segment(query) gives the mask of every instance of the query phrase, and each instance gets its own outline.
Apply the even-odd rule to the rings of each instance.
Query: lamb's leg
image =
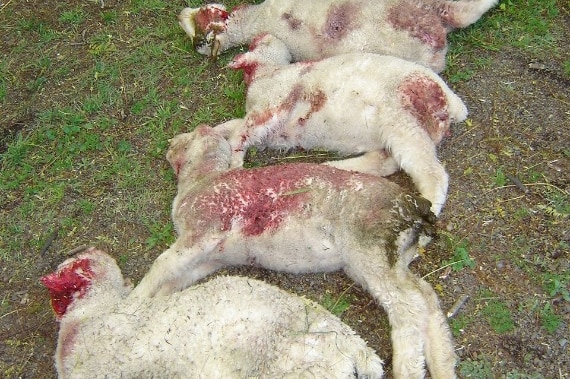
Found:
[[[209,244],[202,243],[196,244],[191,247],[179,247],[176,242],[167,250],[160,255],[155,261],[149,271],[131,293],[132,297],[152,297],[156,295],[167,295],[180,290],[187,288],[195,282],[222,267],[223,264],[209,259],[209,255],[216,247],[221,240],[218,238],[217,243],[213,239]]]
[[[388,142],[392,155],[399,165],[412,179],[421,195],[432,203],[431,209],[434,214],[438,216],[445,202],[447,196],[448,182],[448,175],[444,168],[437,158],[435,146],[432,141],[426,133],[409,133],[396,136],[392,136]]]
[[[357,157],[334,161],[329,161],[322,164],[349,171],[353,171],[385,177],[394,174],[399,168],[398,163],[384,150],[379,150],[365,153],[361,156]]]
[[[228,141],[232,149],[231,168],[243,167],[243,161],[247,151],[250,146],[264,146],[265,140],[269,134],[274,132],[279,126],[283,125],[283,120],[288,116],[289,112],[286,112],[270,109],[267,112],[270,116],[265,115],[261,116],[254,113],[248,116],[240,123],[240,119],[232,120],[220,125],[216,126],[215,129],[220,131]]]
[[[428,328],[428,322],[426,318],[428,308],[424,296],[414,283],[409,280],[403,269],[399,268],[390,269],[382,264],[378,264],[377,259],[382,256],[382,252],[365,252],[352,251],[350,255],[350,261],[345,268],[346,273],[354,280],[368,290],[387,312],[392,330],[391,335],[393,350],[393,364],[394,378],[399,379],[416,379],[423,378],[425,374],[425,332]]]
[[[457,359],[453,346],[453,340],[448,325],[447,321],[441,309],[437,295],[431,285],[422,279],[416,277],[411,274],[417,281],[419,287],[422,291],[428,303],[429,308],[427,337],[426,344],[426,358],[429,370],[433,378],[455,378],[454,372]]]

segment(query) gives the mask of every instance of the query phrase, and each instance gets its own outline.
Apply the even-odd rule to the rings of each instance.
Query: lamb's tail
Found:
[[[451,28],[464,28],[474,23],[481,18],[482,15],[497,4],[498,0],[469,0],[451,1],[445,1],[445,5],[448,10],[447,14],[443,16]]]

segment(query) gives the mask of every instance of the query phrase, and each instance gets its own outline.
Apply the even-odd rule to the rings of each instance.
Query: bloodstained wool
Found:
[[[310,191],[316,186],[334,188],[352,188],[355,184],[355,173],[338,170],[330,170],[330,167],[300,163],[291,165],[277,166],[271,166],[255,169],[236,169],[221,174],[212,184],[213,191],[202,193],[193,199],[187,199],[189,204],[200,214],[204,220],[219,221],[221,230],[226,231],[231,230],[233,225],[239,225],[242,234],[246,236],[256,236],[268,231],[276,230],[288,216],[303,211],[303,206],[311,200]],[[373,178],[366,175],[356,175],[358,180],[367,181]],[[200,235],[207,230],[195,230],[196,235]]]
[[[228,12],[222,9],[213,7],[201,7],[194,17],[195,22],[198,30],[202,30],[205,33],[209,32],[212,29],[220,29],[221,26],[224,25],[229,16]]]
[[[93,276],[93,272],[90,266],[90,261],[87,259],[82,259],[73,262],[70,266],[66,267],[51,274],[44,276],[39,280],[47,287],[50,293],[52,306],[59,319],[64,315],[70,303],[74,300],[75,296],[82,297],[90,284]]]
[[[295,31],[299,29],[300,29],[301,25],[302,25],[302,21],[294,16],[290,13],[285,13],[280,17],[284,20],[285,20],[288,25],[290,29]]]
[[[325,23],[322,31],[324,35],[331,39],[339,40],[345,37],[354,26],[355,17],[360,8],[350,3],[345,3],[333,6],[329,9]]]
[[[421,126],[430,136],[433,141],[440,141],[449,130],[449,117],[448,106],[445,95],[439,84],[427,77],[422,75],[409,75],[402,83],[399,88],[403,107],[407,110],[417,119]]]
[[[387,20],[396,29],[407,31],[412,37],[417,38],[427,45],[439,50],[445,48],[446,44],[447,29],[444,25],[440,16],[440,11],[432,6],[426,7],[416,2],[410,1],[398,3],[389,10]]]
[[[299,101],[302,100],[310,105],[309,109],[305,115],[298,118],[297,122],[302,126],[312,114],[322,109],[327,100],[326,94],[320,89],[309,92],[300,84],[296,84],[289,93],[282,103],[274,107],[266,109],[261,112],[251,114],[247,119],[247,128],[257,128],[265,124],[275,116],[281,118],[285,115],[291,112],[294,107],[298,106]]]

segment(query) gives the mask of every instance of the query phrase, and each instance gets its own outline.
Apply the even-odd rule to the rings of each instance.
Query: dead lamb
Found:
[[[169,294],[185,288],[221,267],[233,265],[253,265],[292,273],[327,272],[342,269],[356,282],[363,286],[386,310],[392,327],[393,369],[396,378],[423,378],[426,361],[433,378],[454,378],[455,356],[451,336],[434,291],[429,284],[411,273],[407,266],[417,253],[417,238],[422,233],[430,233],[435,216],[429,211],[429,201],[407,194],[397,185],[381,177],[337,169],[326,165],[310,164],[293,164],[250,169],[230,169],[231,149],[229,143],[214,129],[202,125],[193,132],[175,136],[166,155],[178,178],[178,191],[173,203],[173,221],[179,236],[174,244],[156,259],[149,272],[135,289],[132,295],[144,298],[151,296]]]
[[[78,256],[64,262],[54,273],[44,276],[41,280],[50,291],[53,307],[58,317],[60,326],[56,356],[56,368],[60,378],[287,378],[311,377],[330,378],[381,378],[383,373],[382,362],[363,340],[337,318],[320,306],[306,299],[293,295],[260,281],[241,277],[220,277],[166,297],[157,297],[138,300],[129,295],[132,287],[126,284],[114,259],[104,252],[92,248]]]
[[[251,43],[254,37],[263,33],[272,34],[283,40],[290,50],[295,61],[314,60],[350,52],[367,52],[395,56],[422,64],[438,72],[444,71],[447,48],[447,33],[453,29],[466,27],[477,21],[483,14],[496,4],[497,0],[324,0],[267,0],[257,5],[244,5],[237,7],[229,14],[221,4],[209,4],[199,8],[186,8],[179,14],[179,24],[191,38],[199,53],[215,56],[232,47]]]
[[[255,40],[250,51],[235,57],[230,67],[243,69],[245,79],[248,84],[245,119],[231,120],[217,127],[228,139],[233,149],[232,168],[241,166],[248,146],[269,147],[285,150],[296,147],[307,149],[322,148],[345,154],[367,153],[361,158],[331,163],[336,167],[386,176],[401,168],[410,175],[422,195],[432,202],[432,211],[438,216],[446,200],[448,175],[436,156],[436,146],[449,131],[451,123],[463,121],[467,115],[467,110],[461,99],[432,71],[420,65],[393,57],[359,53],[340,55],[318,61],[288,64],[290,56],[285,45],[272,35],[263,35]]]

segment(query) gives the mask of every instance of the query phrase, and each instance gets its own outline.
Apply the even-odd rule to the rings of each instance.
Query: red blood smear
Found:
[[[79,259],[51,274],[44,276],[39,280],[47,287],[50,293],[52,306],[59,319],[64,315],[68,307],[77,296],[82,297],[89,286],[93,277],[93,272],[91,269],[91,261],[88,259]]]
[[[371,177],[334,169],[326,166],[310,164],[290,164],[292,165],[272,166],[251,170],[242,169],[234,170],[224,173],[213,183],[209,192],[198,195],[193,200],[193,210],[198,214],[202,220],[218,220],[221,224],[221,231],[231,230],[234,224],[239,225],[244,236],[256,236],[268,231],[273,231],[279,228],[281,224],[289,215],[293,215],[301,211],[304,204],[308,203],[313,195],[311,192],[319,187],[323,187],[336,190],[349,187],[350,180],[370,181]],[[207,222],[200,227],[194,226],[197,235],[202,235],[211,224]]]
[[[419,39],[425,44],[438,50],[443,49],[446,45],[447,30],[443,23],[438,9],[432,6],[422,6],[421,4],[411,1],[400,2],[389,10],[387,20],[394,28],[407,31],[411,36]]]
[[[445,94],[439,84],[428,77],[420,75],[411,75],[404,80],[399,88],[404,108],[408,110],[418,121],[424,130],[426,130],[433,141],[439,142],[449,129],[449,114]]]
[[[354,19],[359,10],[356,5],[350,3],[346,3],[333,6],[329,9],[325,23],[323,27],[323,34],[330,39],[336,40],[340,40],[345,37],[350,30],[354,27]]]
[[[213,23],[218,24],[222,24],[227,20],[228,16],[228,12],[222,9],[211,6],[201,7],[194,17],[194,20],[198,28],[204,33],[210,30],[210,25]]]

